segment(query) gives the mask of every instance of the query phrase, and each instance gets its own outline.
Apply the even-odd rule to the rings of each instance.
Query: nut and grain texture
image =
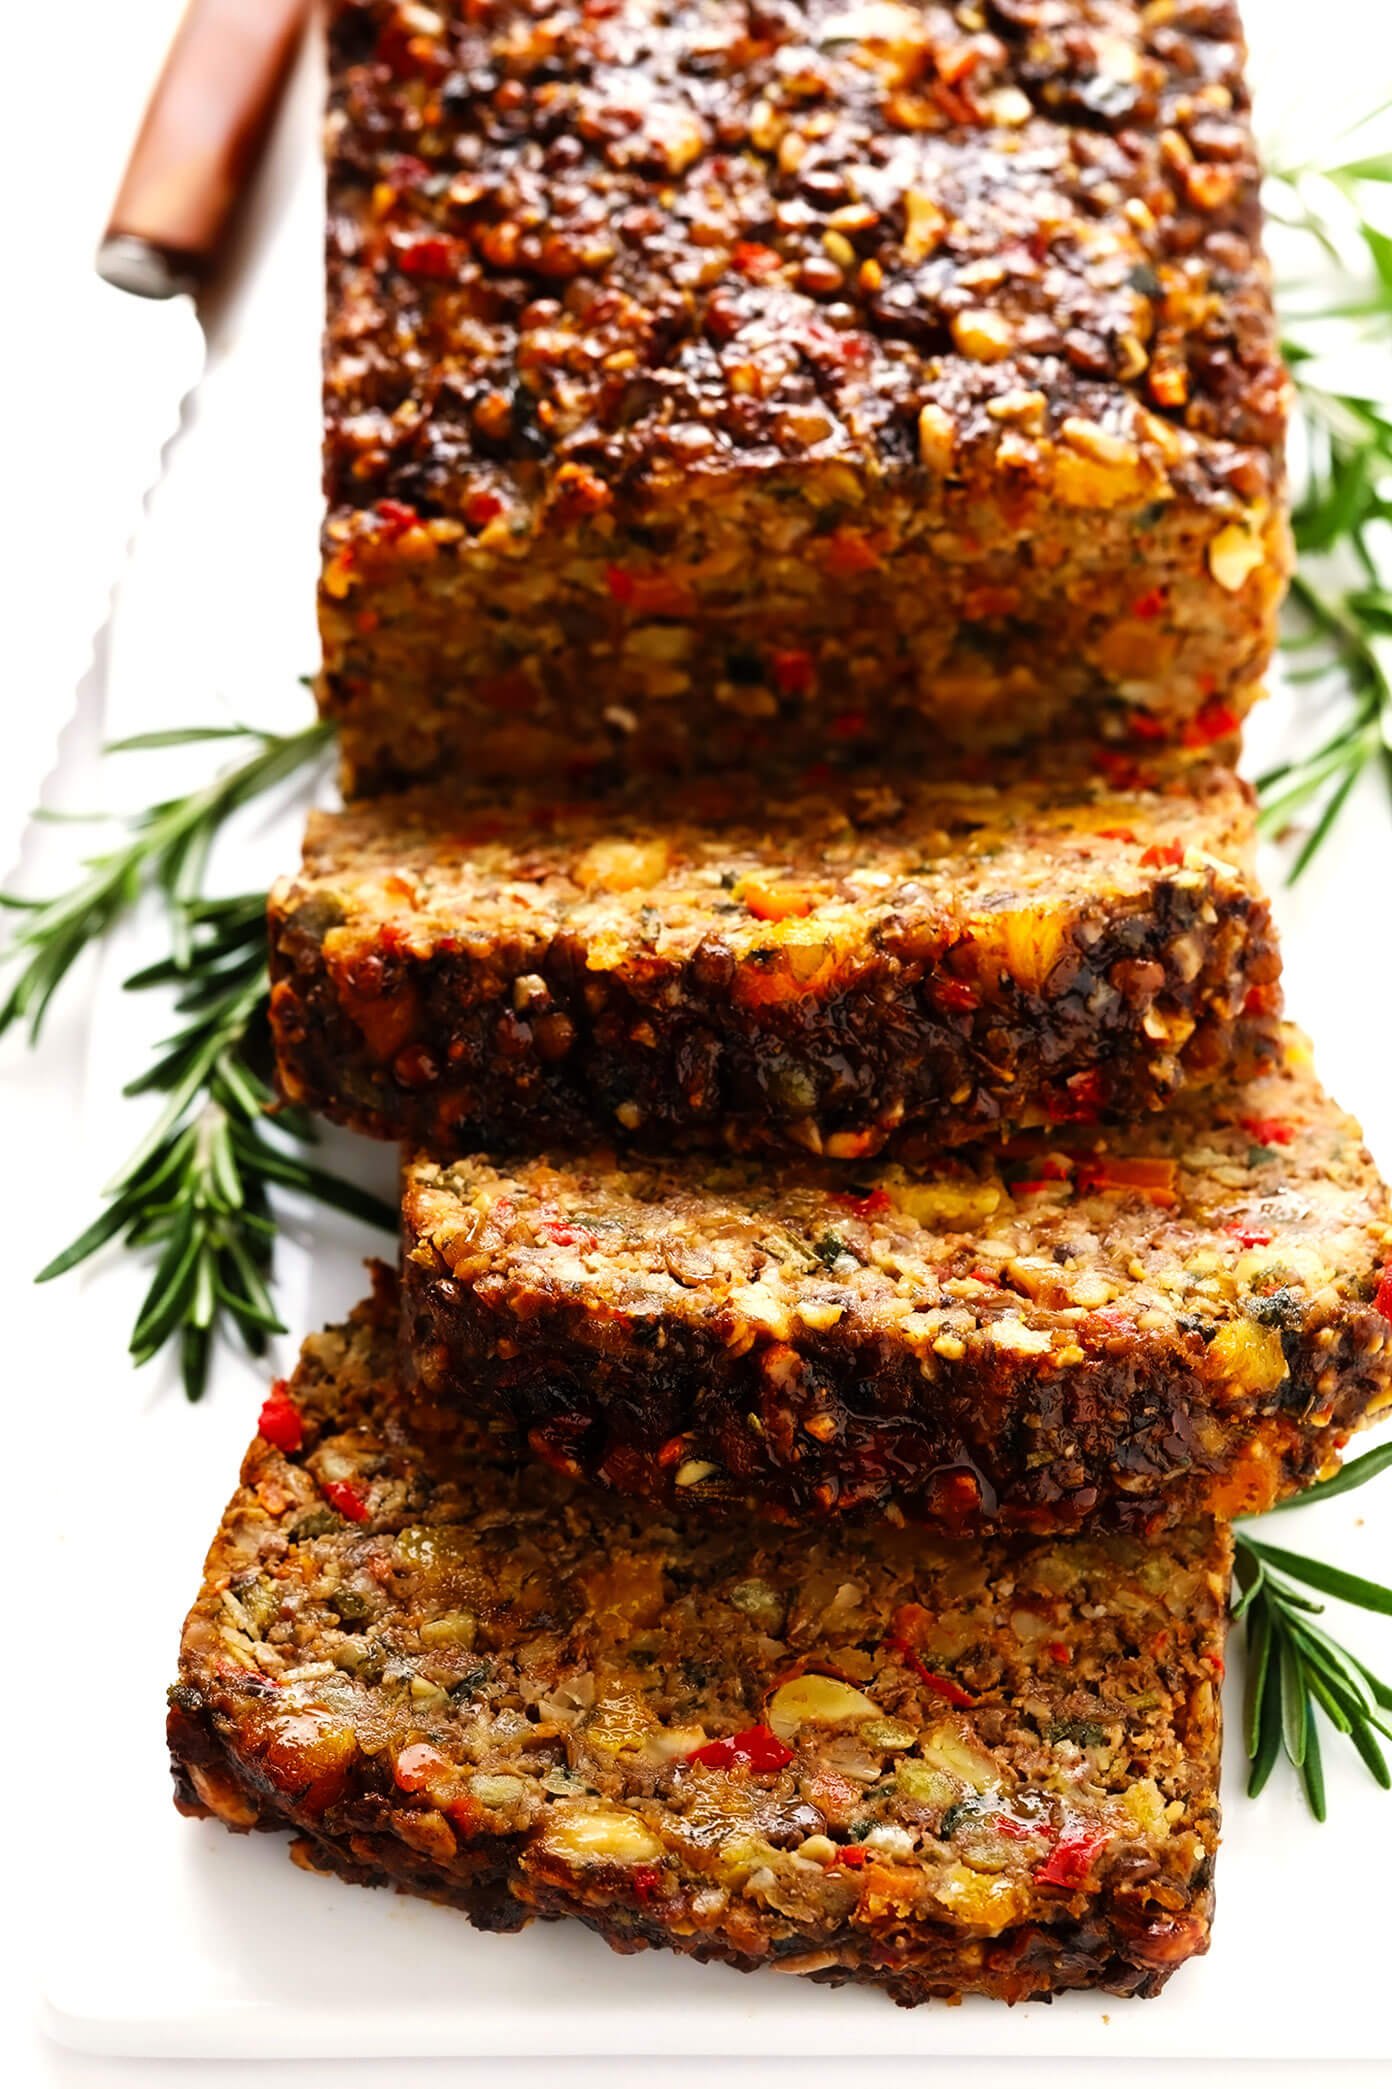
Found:
[[[271,893],[272,1016],[283,1093],[358,1130],[444,1153],[601,1138],[668,1147],[784,1148],[854,1162],[925,1130],[948,1144],[1012,1126],[1148,1113],[1185,1086],[1254,1074],[1279,1056],[1279,961],[1268,906],[1254,879],[1251,793],[1227,771],[1206,767],[1150,789],[1119,789],[1075,768],[1044,782],[999,774],[991,784],[883,786],[847,778],[787,786],[716,780],[597,804],[411,793],[311,817],[302,870]]]
[[[342,726],[348,782],[363,791],[462,764],[483,777],[576,767],[737,765],[787,746],[986,747],[1061,730],[1213,741],[1231,734],[1266,664],[1288,561],[1282,452],[1287,392],[1273,327],[1239,19],[1230,0],[867,0],[617,0],[611,5],[335,0],[330,10],[329,242],[322,702]]]
[[[1239,1090],[1210,1090],[1124,1131],[1072,1126],[930,1161],[922,1174],[884,1163],[851,1179],[818,1163],[623,1163],[612,1156],[415,1164],[406,1173],[403,1318],[413,1372],[431,1395],[511,1418],[537,1455],[570,1472],[638,1496],[812,1521],[870,1509],[949,1530],[1111,1528],[1147,1534],[1190,1516],[1254,1513],[1331,1467],[1351,1430],[1392,1403],[1392,1212],[1357,1125],[1323,1096],[1293,1036],[1284,1068]]]
[[[904,2005],[970,1991],[1012,2000],[1083,1986],[1148,1996],[1208,1940],[1218,1828],[1219,1682],[1231,1548],[1225,1531],[1201,1523],[1148,1546],[1129,1538],[938,1544],[914,1533],[724,1525],[586,1493],[542,1465],[517,1467],[496,1435],[396,1386],[394,1312],[386,1297],[306,1345],[295,1380],[274,1392],[211,1553],[187,1627],[168,1721],[179,1807],[239,1829],[292,1828],[305,1867],[454,1903],[482,1928],[514,1929],[533,1916],[579,1918],[621,1951],[664,1945],[699,1959],[877,1984]]]

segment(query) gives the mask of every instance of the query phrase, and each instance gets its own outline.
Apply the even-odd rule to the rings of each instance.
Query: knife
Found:
[[[310,0],[189,0],[150,100],[96,256],[90,322],[102,351],[93,380],[111,391],[102,416],[100,466],[86,495],[81,556],[73,560],[68,617],[50,637],[52,690],[77,694],[69,716],[45,703],[16,707],[0,772],[0,885],[6,884],[28,845],[26,819],[35,802],[63,795],[51,766],[60,731],[75,721],[76,745],[92,748],[103,736],[107,642],[115,586],[173,444],[186,422],[208,361],[235,330],[236,247],[241,202],[249,195],[312,8]]]
[[[310,13],[311,0],[189,0],[140,127],[95,261],[104,282],[143,301],[140,309],[123,301],[111,318],[126,349],[119,432],[113,431],[121,465],[136,474],[144,504],[160,475],[206,366],[210,323],[240,206],[256,172]]]
[[[143,516],[222,334],[231,332],[235,235],[312,10],[312,0],[188,0],[134,143],[96,258],[96,273],[111,290],[96,289],[105,372],[120,374],[105,425],[94,537],[111,548],[72,604],[75,628],[93,634],[78,692],[78,715],[99,730],[112,593]],[[21,815],[51,756],[58,724],[35,717],[13,781]],[[82,655],[74,648],[74,671],[81,673]]]
[[[208,288],[225,247],[238,205],[257,166],[308,18],[310,0],[190,0],[144,117],[97,255],[98,273],[118,289],[152,300],[189,299],[188,316],[196,318],[195,300]]]
[[[54,810],[66,797],[54,760],[60,732],[69,733],[71,750],[91,755],[104,735],[106,665],[114,592],[170,451],[187,421],[210,354],[231,339],[237,322],[233,247],[243,198],[249,194],[312,9],[311,0],[189,0],[141,126],[96,258],[96,275],[81,305],[101,349],[92,382],[108,393],[99,410],[100,449],[70,567],[68,613],[46,637],[47,681],[58,701],[15,706],[0,774],[0,888],[21,871],[33,839],[27,818],[37,803]]]

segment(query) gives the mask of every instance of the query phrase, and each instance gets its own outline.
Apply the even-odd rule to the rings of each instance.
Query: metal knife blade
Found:
[[[63,734],[76,735],[69,744],[95,750],[106,734],[102,721],[109,626],[117,590],[167,462],[192,414],[207,362],[206,334],[190,295],[157,304],[136,299],[95,281],[81,294],[93,337],[100,341],[100,363],[93,380],[108,408],[100,415],[100,467],[88,474],[83,489],[81,555],[72,560],[61,599],[62,615],[44,625],[45,683],[41,701],[12,701],[8,708],[4,762],[0,766],[0,888],[10,885],[28,854],[27,822],[38,804],[56,811],[54,771]],[[30,609],[22,601],[15,607],[22,624]],[[73,698],[72,709],[63,710],[64,693]]]

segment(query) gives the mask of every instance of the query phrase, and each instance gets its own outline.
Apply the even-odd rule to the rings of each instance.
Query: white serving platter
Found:
[[[93,2052],[159,2057],[740,2056],[753,2061],[972,2058],[990,2060],[1380,2059],[1391,2050],[1384,2001],[1392,1801],[1330,1740],[1328,1826],[1316,1827],[1284,1773],[1257,1804],[1245,1799],[1235,1731],[1227,1749],[1218,1917],[1212,1951],[1149,2004],[1085,1997],[1009,2010],[985,2003],[900,2013],[874,1994],[700,1968],[656,1954],[622,1959],[578,1929],[539,1925],[518,1937],[479,1936],[451,1912],[310,1877],[290,1866],[280,1837],[235,1838],[172,1812],[161,1722],[181,1621],[271,1370],[289,1367],[296,1342],[281,1341],[268,1368],[222,1354],[205,1405],[190,1411],[163,1365],[133,1375],[122,1357],[143,1270],[118,1254],[43,1296],[52,1353],[73,1361],[62,1386],[68,1455],[44,1512],[53,1540],[41,1559],[65,1648],[61,1675],[24,1665],[31,1719],[49,1710],[41,1786],[52,1882],[43,1908],[46,2025],[61,2042]],[[108,735],[230,716],[284,722],[308,714],[295,679],[314,665],[319,246],[311,68],[289,114],[275,193],[281,205],[123,586],[111,642]],[[1290,1006],[1314,1036],[1326,1082],[1363,1118],[1373,1150],[1392,1168],[1386,924],[1392,833],[1385,797],[1370,783],[1304,884],[1279,894]],[[92,987],[64,1148],[66,1232],[85,1222],[100,1182],[142,1129],[141,1107],[114,1101],[121,1081],[143,1064],[163,1016],[118,988],[151,945],[148,923],[110,953]],[[347,1309],[362,1287],[361,1256],[388,1245],[321,1213],[289,1207],[276,1295],[296,1336]],[[1281,1519],[1281,1541],[1392,1581],[1392,1477],[1372,1490]],[[182,755],[127,756],[96,769],[77,738],[49,795],[58,804],[141,803],[191,773]],[[214,868],[227,891],[262,884],[296,859],[303,804],[285,803],[249,817]],[[1392,1622],[1342,1614],[1336,1622],[1372,1663],[1392,1674]],[[391,1155],[333,1137],[331,1160],[390,1188]],[[1258,727],[1264,749],[1282,743],[1290,700],[1277,695]],[[1274,35],[1293,13],[1273,1],[1249,14]],[[23,1243],[36,1262],[61,1244],[61,1235]],[[1231,1679],[1227,1710],[1235,1727],[1240,1678]]]

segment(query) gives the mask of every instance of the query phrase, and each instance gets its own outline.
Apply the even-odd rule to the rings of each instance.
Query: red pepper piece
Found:
[[[288,1455],[300,1449],[304,1436],[303,1419],[290,1397],[287,1381],[282,1379],[274,1382],[269,1395],[261,1408],[258,1424],[259,1432],[266,1441]]]
[[[814,661],[811,653],[801,649],[781,649],[773,652],[770,659],[770,668],[776,687],[785,696],[800,696],[809,693],[814,679]]]
[[[1132,829],[1125,827],[1119,827],[1096,830],[1098,837],[1134,845],[1138,841]]]
[[[834,1863],[851,1869],[860,1869],[869,1861],[870,1853],[864,1845],[845,1845],[838,1850]]]
[[[472,1836],[478,1829],[481,1811],[477,1803],[465,1794],[446,1800],[442,1810],[458,1832],[466,1836]]]
[[[714,1768],[727,1769],[733,1766],[735,1759],[734,1740],[728,1736],[710,1741],[690,1752],[686,1758],[688,1762]]]
[[[1246,1224],[1240,1221],[1234,1221],[1225,1226],[1224,1231],[1245,1249],[1251,1249],[1269,1246],[1274,1237],[1269,1229]]]
[[[1141,620],[1152,620],[1162,614],[1166,605],[1166,595],[1164,589],[1154,588],[1137,598],[1131,606],[1131,615]]]
[[[950,976],[944,976],[935,981],[933,990],[935,998],[943,1007],[960,1012],[970,1011],[978,1005],[977,991],[969,983]]]
[[[595,1249],[598,1245],[597,1236],[588,1229],[557,1220],[543,1222],[539,1229],[548,1240],[560,1246],[575,1246],[587,1251]]]
[[[1046,1649],[1053,1661],[1060,1665],[1067,1665],[1071,1663],[1072,1657],[1071,1649],[1066,1643],[1059,1640],[1049,1641]]]
[[[333,1508],[347,1520],[358,1523],[369,1521],[370,1510],[363,1496],[351,1482],[340,1480],[330,1480],[323,1483],[322,1491]]]
[[[1064,1095],[1051,1100],[1050,1115],[1056,1122],[1094,1122],[1100,1114],[1106,1097],[1106,1088],[1102,1072],[1091,1068],[1072,1077],[1064,1085]]]
[[[375,512],[384,527],[382,534],[387,541],[392,541],[418,525],[420,518],[416,510],[409,505],[390,498],[385,498],[377,502]]]
[[[1165,843],[1152,844],[1142,853],[1141,862],[1144,867],[1176,867],[1182,864],[1184,853],[1183,844],[1176,839]]]
[[[742,1731],[734,1736],[735,1752],[757,1773],[775,1772],[787,1766],[793,1759],[794,1751],[766,1726],[758,1725]]]
[[[848,1193],[837,1195],[833,1200],[858,1218],[866,1219],[892,1209],[892,1200],[882,1188],[877,1188],[862,1197]]]
[[[1133,737],[1145,741],[1158,741],[1166,738],[1166,727],[1161,721],[1145,711],[1137,710],[1132,712],[1129,721],[1130,730]]]
[[[1183,746],[1192,749],[1201,748],[1231,736],[1240,729],[1241,720],[1230,707],[1216,698],[1210,698],[1184,727],[1181,735]]]
[[[452,240],[436,235],[427,235],[406,240],[397,244],[394,251],[397,265],[404,273],[412,277],[438,281],[449,280],[455,273],[455,245]]]
[[[902,1646],[897,1649],[913,1669],[925,1686],[954,1708],[971,1708],[977,1701],[951,1678],[929,1669],[910,1648]]]
[[[1246,1016],[1270,1015],[1280,1011],[1280,989],[1276,986],[1255,985],[1249,989],[1244,999],[1242,1013]]]
[[[1037,1883],[1057,1886],[1068,1889],[1076,1889],[1085,1885],[1093,1860],[1111,1839],[1110,1831],[1073,1827],[1064,1830],[1046,1862],[1035,1871],[1034,1878]]]
[[[1392,1323],[1392,1264],[1389,1264],[1383,1274],[1374,1299],[1375,1310]]]
[[[992,1817],[994,1827],[1008,1839],[1023,1841],[1031,1839],[1041,1833],[1047,1833],[1042,1826],[1034,1826],[1016,1820],[1009,1815],[997,1814]]]
[[[662,1874],[659,1868],[645,1865],[637,1868],[632,1875],[632,1886],[635,1896],[643,1903],[651,1901],[655,1896],[661,1883]]]
[[[1240,1120],[1241,1126],[1255,1142],[1265,1145],[1290,1146],[1294,1137],[1294,1127],[1287,1122],[1275,1118],[1245,1117]]]
[[[464,518],[472,528],[482,529],[505,513],[505,504],[498,495],[486,489],[479,489],[468,496],[463,505]]]
[[[754,279],[765,278],[777,272],[783,264],[777,251],[764,244],[754,242],[740,241],[735,243],[731,254],[732,264],[741,274]]]
[[[690,1753],[685,1760],[709,1767],[728,1769],[740,1763],[758,1774],[776,1773],[792,1761],[794,1752],[767,1727],[760,1725],[743,1730],[733,1736],[717,1738]]]

